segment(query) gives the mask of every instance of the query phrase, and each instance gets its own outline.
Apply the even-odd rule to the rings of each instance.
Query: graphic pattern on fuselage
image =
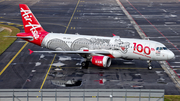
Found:
[[[115,39],[112,45],[111,42],[110,44],[111,39],[107,39],[93,38],[88,39],[86,38],[78,38],[73,41],[64,41],[60,39],[56,38],[57,39],[52,39],[47,42],[47,48],[60,51],[70,51],[85,50],[83,49],[90,50],[101,50],[99,49],[112,50],[121,51],[121,53],[126,54],[128,50],[130,44],[129,42],[125,42],[121,41],[120,37],[119,39]]]

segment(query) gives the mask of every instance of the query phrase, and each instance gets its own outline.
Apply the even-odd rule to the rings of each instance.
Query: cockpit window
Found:
[[[159,50],[159,47],[157,47],[156,50]]]
[[[165,47],[157,47],[156,50],[167,50],[167,48]]]
[[[165,47],[162,48],[165,50],[167,50],[167,48]]]
[[[163,47],[160,47],[160,50],[163,50]]]

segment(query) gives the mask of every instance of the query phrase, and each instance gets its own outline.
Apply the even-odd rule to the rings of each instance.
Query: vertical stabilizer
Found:
[[[31,42],[39,45],[41,44],[42,40],[48,33],[49,32],[47,32],[43,29],[38,21],[33,14],[29,8],[26,4],[19,4],[21,15],[24,27],[25,32],[24,34],[22,33],[17,34],[17,36],[29,36],[29,35],[33,37],[33,41],[32,39]]]

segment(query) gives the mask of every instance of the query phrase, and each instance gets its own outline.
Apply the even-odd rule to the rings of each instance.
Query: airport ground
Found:
[[[167,0],[125,0],[56,0],[25,0],[21,1],[17,0],[0,0],[0,23],[4,24],[8,24],[16,27],[23,31],[22,23],[18,5],[24,3],[28,5],[45,30],[49,32],[75,33],[86,35],[112,36],[112,33],[124,38],[141,38],[128,17],[126,15],[118,4],[121,3],[137,24],[150,40],[160,41],[176,54],[176,60],[167,61],[177,74],[180,74],[179,67],[180,62],[179,46],[179,24],[180,20],[179,16],[180,12],[179,7],[180,4],[178,0],[171,0],[171,3]],[[90,64],[89,69],[82,69],[79,64],[82,58],[78,55],[58,54],[33,54],[29,55],[28,49],[35,50],[48,50],[19,39],[17,39],[4,53],[0,55],[0,89],[55,89],[53,88],[62,89],[68,88],[75,89],[141,89],[165,89],[165,95],[178,95],[180,94],[179,90],[158,62],[154,61],[152,62],[153,70],[147,70],[147,61],[133,60],[113,59],[112,64],[110,68],[100,68]],[[67,87],[63,87],[62,84],[69,80],[80,80],[81,82],[79,86]]]

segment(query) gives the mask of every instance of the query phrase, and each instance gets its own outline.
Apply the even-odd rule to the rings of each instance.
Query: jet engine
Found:
[[[111,64],[111,58],[107,56],[92,56],[91,63],[92,61],[92,65],[93,64],[100,67],[109,67]]]

